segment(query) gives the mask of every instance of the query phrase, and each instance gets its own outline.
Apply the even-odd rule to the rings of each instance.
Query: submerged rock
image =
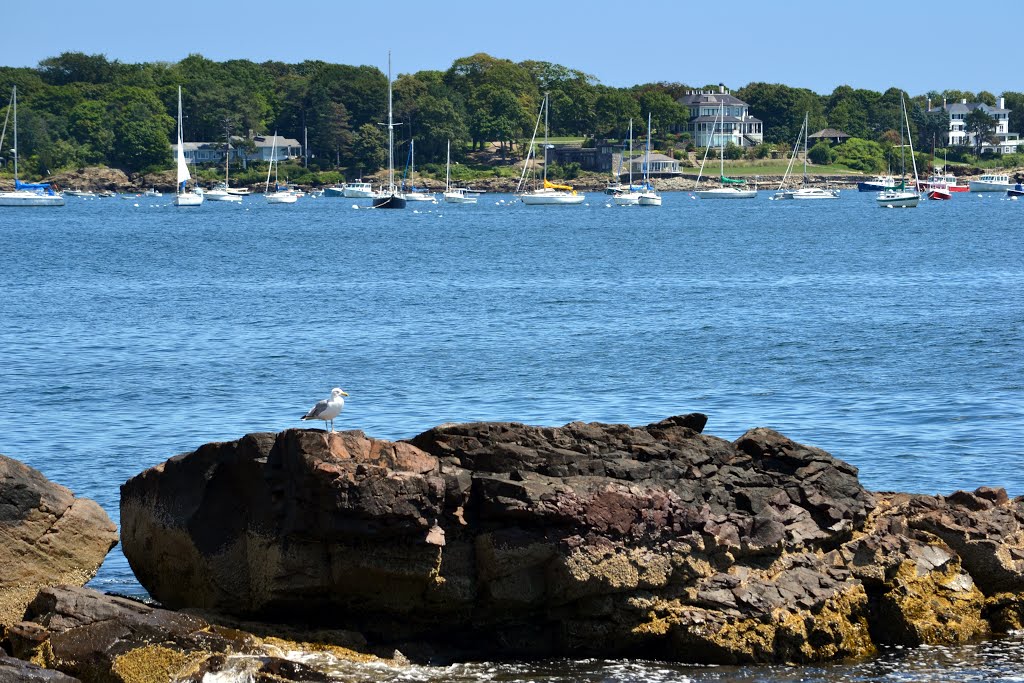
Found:
[[[83,585],[92,578],[108,552],[117,542],[117,528],[103,510],[95,501],[76,497],[66,488],[50,481],[36,470],[0,454],[0,626],[19,621],[27,605],[43,587],[64,584]]]
[[[1021,621],[1021,506],[996,490],[942,497],[871,494],[860,486],[855,467],[765,428],[751,430],[732,443],[701,433],[707,418],[694,413],[646,426],[572,423],[556,429],[508,423],[442,425],[403,443],[371,439],[357,431],[330,434],[309,429],[250,435],[232,443],[209,444],[142,473],[122,486],[121,516],[124,553],[149,593],[167,606],[283,623],[310,623],[359,631],[372,643],[396,646],[414,657],[641,656],[692,662],[811,662],[872,654],[876,645],[959,642]]]

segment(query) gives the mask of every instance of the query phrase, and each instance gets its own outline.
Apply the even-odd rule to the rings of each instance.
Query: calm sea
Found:
[[[407,438],[441,422],[501,419],[553,426],[575,420],[644,424],[695,410],[710,415],[706,432],[732,440],[755,426],[768,426],[853,463],[868,489],[938,493],[993,484],[1024,495],[1020,445],[1024,427],[1024,202],[968,194],[906,210],[879,209],[869,193],[845,192],[837,201],[799,202],[698,200],[670,192],[662,208],[616,207],[596,193],[581,207],[525,207],[506,195],[484,195],[477,206],[423,205],[396,212],[353,209],[354,199],[303,198],[293,206],[268,206],[257,196],[239,205],[208,203],[197,209],[175,209],[166,198],[69,199],[65,209],[0,209],[0,452],[29,464],[80,495],[95,499],[117,520],[119,484],[144,469],[210,441],[299,426],[299,416],[338,385],[351,394],[337,426],[389,439]],[[418,679],[634,681],[945,680],[935,670],[950,671],[948,680],[1024,680],[1022,641],[1013,638],[972,648],[896,651],[869,665],[822,670],[681,668],[634,662],[582,662],[403,672]],[[91,585],[124,593],[143,592],[116,548]]]

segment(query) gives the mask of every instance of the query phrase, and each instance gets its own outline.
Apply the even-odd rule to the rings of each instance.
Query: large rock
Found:
[[[136,476],[122,487],[121,517],[124,551],[141,582],[157,600],[172,608],[192,607],[249,618],[316,623],[359,631],[372,641],[439,656],[644,656],[698,662],[820,661],[869,654],[881,643],[940,643],[966,640],[1024,619],[1019,593],[1020,504],[994,492],[935,498],[870,494],[859,485],[855,467],[766,429],[753,429],[732,443],[702,433],[706,418],[693,413],[643,427],[573,423],[557,429],[508,423],[444,425],[397,444],[354,433],[293,430],[204,446]],[[980,543],[969,530],[987,522],[992,544]]]
[[[44,589],[28,607],[25,620],[9,627],[8,640],[16,656],[32,665],[21,668],[40,678],[25,679],[61,683],[79,679],[85,683],[197,683],[210,680],[246,680],[256,683],[288,681],[316,682],[334,680],[322,669],[336,661],[364,661],[376,659],[341,647],[317,646],[322,662],[306,664],[287,657],[311,650],[307,644],[277,639],[263,639],[245,631],[213,625],[198,616],[162,610],[139,602],[78,587],[61,586]],[[4,661],[0,659],[0,682],[4,672]]]
[[[89,499],[77,498],[65,487],[50,482],[40,472],[0,454],[0,625],[13,623],[20,620],[27,604],[33,599],[41,588],[61,584],[83,585],[92,578],[108,552],[117,542],[116,526],[97,503]]]

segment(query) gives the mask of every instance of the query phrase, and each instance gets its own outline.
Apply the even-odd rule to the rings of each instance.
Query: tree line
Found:
[[[379,123],[386,118],[387,76],[375,66],[357,66],[311,61],[294,64],[240,60],[216,62],[194,54],[178,62],[124,63],[98,55],[69,52],[41,61],[36,68],[0,67],[0,88],[17,85],[19,97],[19,153],[24,169],[42,174],[84,165],[104,165],[134,172],[167,168],[171,165],[170,144],[176,133],[177,87],[182,86],[185,141],[219,142],[233,136],[275,133],[301,140],[307,130],[311,165],[323,169],[346,169],[358,174],[375,171],[385,163],[386,136]],[[686,92],[719,86],[691,86],[680,83],[647,83],[624,88],[609,87],[582,71],[544,61],[513,62],[481,53],[455,60],[449,69],[398,75],[392,87],[399,142],[415,137],[418,162],[443,162],[448,139],[457,158],[494,143],[508,161],[533,131],[541,98],[548,92],[552,136],[623,139],[632,118],[636,136],[644,135],[649,111],[654,132],[663,139],[682,129],[689,112],[678,101]],[[840,129],[869,145],[892,144],[893,132],[901,129],[900,90],[892,88],[882,93],[839,86],[829,96],[779,84],[751,83],[734,92],[764,124],[765,143],[792,144],[807,111],[814,131],[827,126]],[[931,146],[932,137],[946,134],[946,116],[925,111],[926,98],[996,103],[994,94],[947,91],[918,95],[908,100],[918,146]],[[1005,92],[1006,106],[1014,110],[1009,129],[1024,132],[1024,93]]]

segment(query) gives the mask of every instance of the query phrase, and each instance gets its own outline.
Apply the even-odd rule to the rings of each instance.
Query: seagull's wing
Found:
[[[327,410],[329,401],[327,398],[316,403],[305,416],[301,419],[305,420],[314,419],[318,419],[320,415]]]

